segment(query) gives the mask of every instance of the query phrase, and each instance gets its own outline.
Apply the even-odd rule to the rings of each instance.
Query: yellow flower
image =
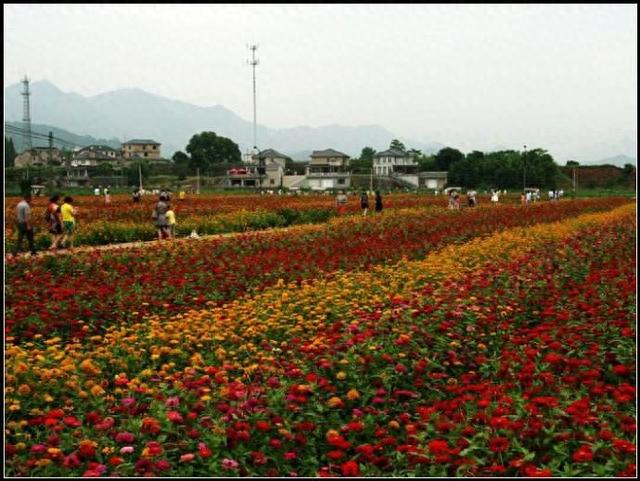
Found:
[[[341,371],[336,374],[336,379],[341,380],[347,379],[346,378],[347,376],[345,372]]]

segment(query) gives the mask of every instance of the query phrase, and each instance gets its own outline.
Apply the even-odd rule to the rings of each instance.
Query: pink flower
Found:
[[[121,399],[121,404],[125,406],[129,406],[135,403],[135,398],[131,397],[128,397]]]
[[[131,443],[135,440],[135,436],[131,433],[127,432],[119,432],[121,433],[117,433],[115,438],[116,442],[121,443]]]
[[[196,456],[192,453],[189,453],[181,455],[180,460],[180,462],[188,462],[192,461],[195,457]]]
[[[283,458],[287,460],[292,460],[297,458],[297,456],[295,452],[287,452],[283,454]]]
[[[183,420],[183,418],[179,412],[175,411],[169,411],[167,415],[168,418],[171,422],[176,423],[181,423]]]
[[[175,396],[174,397],[170,397],[166,400],[165,405],[170,408],[174,408],[178,406],[180,402],[179,397]]]
[[[226,458],[222,460],[222,466],[226,469],[236,469],[239,465],[240,464],[236,461],[231,459]]]
[[[132,446],[125,446],[120,449],[120,453],[123,454],[130,454],[134,452],[134,447]]]

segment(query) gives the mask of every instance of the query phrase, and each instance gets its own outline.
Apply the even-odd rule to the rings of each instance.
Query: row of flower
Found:
[[[560,222],[508,230],[463,244],[448,246],[420,261],[405,261],[364,271],[339,273],[332,278],[277,285],[222,306],[189,311],[172,316],[152,315],[137,324],[110,326],[105,333],[72,342],[38,336],[31,342],[6,346],[6,468],[9,475],[110,475],[231,476],[235,475],[540,476],[606,476],[635,474],[635,266],[635,206],[624,206],[609,212],[584,215]]]
[[[240,231],[299,224],[323,222],[337,215],[334,196],[309,196],[203,195],[199,196],[189,196],[183,200],[175,199],[171,203],[178,220],[177,235],[187,235],[194,229],[200,234],[209,234]],[[115,195],[110,204],[105,204],[103,196],[74,196],[74,205],[78,213],[77,218],[79,228],[75,245],[98,245],[124,242],[153,240],[157,235],[151,215],[158,196],[143,197],[141,203],[133,203],[127,195]],[[446,205],[446,201],[443,197],[409,194],[394,194],[385,197],[385,210],[426,206]],[[49,248],[51,241],[43,215],[48,204],[47,198],[35,198],[32,202],[32,215],[36,228],[36,243],[39,248]],[[15,241],[14,209],[20,198],[11,197],[6,200],[5,213],[5,237],[9,250]],[[347,206],[347,213],[355,213],[360,211],[359,198],[352,196]]]
[[[181,241],[174,244],[136,247],[119,251],[98,251],[79,253],[74,256],[60,256],[11,261],[6,264],[6,296],[5,327],[7,335],[30,338],[37,333],[57,332],[61,335],[82,336],[86,329],[98,330],[109,325],[150,313],[176,312],[211,301],[223,302],[251,289],[267,286],[281,278],[297,282],[339,269],[358,269],[385,262],[395,262],[403,257],[419,258],[443,245],[460,242],[510,227],[560,220],[580,213],[607,209],[623,203],[623,199],[593,199],[520,206],[481,207],[464,211],[446,211],[439,208],[399,209],[377,217],[352,216],[331,221],[322,225],[298,226],[283,232],[277,231],[245,234],[232,238]]]

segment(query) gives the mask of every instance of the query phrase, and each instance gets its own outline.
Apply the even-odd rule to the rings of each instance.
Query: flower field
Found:
[[[243,234],[233,238],[177,242],[171,245],[16,261],[6,265],[6,472],[14,476],[560,476],[634,476],[636,471],[635,353],[635,206],[620,199],[591,199],[520,206],[505,205],[451,212],[435,206],[398,208],[379,217],[353,216],[283,231]]]
[[[320,196],[232,195],[192,195],[183,200],[173,199],[172,204],[178,220],[177,236],[185,236],[195,229],[200,235],[257,230],[288,225],[325,222],[336,215],[335,197],[326,195]],[[77,218],[79,227],[75,245],[96,245],[153,240],[158,237],[150,215],[159,196],[145,196],[139,204],[133,203],[129,195],[114,195],[110,204],[106,205],[103,196],[74,196],[74,204],[78,212]],[[443,206],[447,203],[444,197],[409,194],[393,194],[385,197],[385,210],[418,207]],[[47,225],[44,221],[44,212],[48,204],[47,198],[34,198],[32,202],[32,218],[36,226],[36,244],[41,248],[47,248],[50,244]],[[6,199],[5,214],[5,238],[9,247],[15,242],[14,209],[20,198],[11,197]],[[347,206],[347,213],[360,213],[359,200],[352,196]],[[515,201],[515,196],[508,201]]]
[[[171,313],[213,302],[220,303],[234,298],[249,290],[265,287],[281,280],[297,282],[339,269],[354,270],[382,263],[392,263],[404,258],[419,258],[443,245],[462,242],[506,228],[560,220],[586,212],[608,209],[622,204],[625,200],[605,198],[555,203],[540,203],[528,207],[524,216],[520,206],[488,206],[466,211],[448,212],[440,208],[396,209],[380,218],[356,216],[333,220],[324,225],[298,226],[285,232],[251,233],[232,238],[178,241],[169,247],[160,245],[137,247],[120,252],[94,251],[75,255],[12,261],[7,265],[5,333],[30,339],[35,335],[54,332],[62,336],[82,336],[87,332],[98,333],[107,325],[135,319],[150,313]]]

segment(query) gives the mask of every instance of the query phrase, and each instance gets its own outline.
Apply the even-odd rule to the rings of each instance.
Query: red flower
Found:
[[[340,450],[332,450],[327,453],[327,455],[331,460],[336,461],[344,457],[344,452]]]
[[[341,465],[341,471],[343,476],[357,476],[360,474],[359,467],[358,463],[352,460],[346,462]]]
[[[503,437],[494,437],[489,440],[489,446],[490,450],[494,452],[499,453],[503,452],[507,450],[509,446],[509,442],[507,438]]]
[[[449,447],[447,441],[441,440],[433,440],[428,443],[428,448],[430,453],[437,456],[440,455],[444,455],[449,453]]]
[[[167,418],[172,422],[178,424],[183,422],[183,418],[181,414],[179,412],[175,411],[169,411],[167,414]]]
[[[584,445],[574,452],[572,459],[576,462],[589,462],[593,460],[593,453],[591,447]]]

